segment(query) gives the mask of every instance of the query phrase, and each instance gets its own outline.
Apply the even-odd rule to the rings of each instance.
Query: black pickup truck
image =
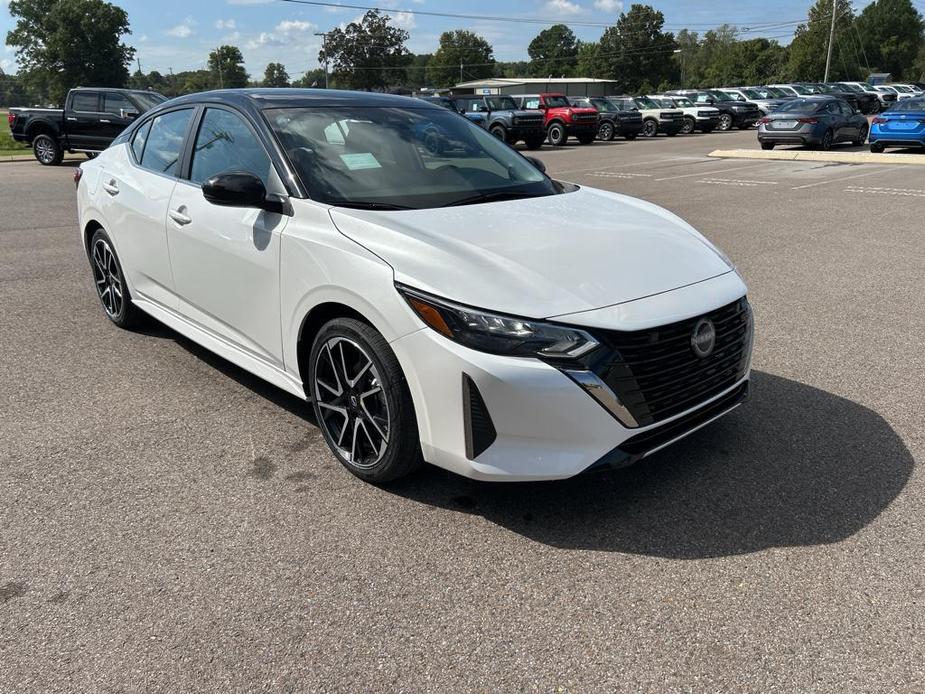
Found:
[[[11,109],[8,117],[13,139],[30,144],[37,160],[44,165],[57,165],[62,159],[65,151],[85,153],[92,156],[103,150],[139,115],[167,99],[163,95],[150,91],[104,88],[81,88],[71,89],[67,96],[64,109],[43,109],[17,108]]]

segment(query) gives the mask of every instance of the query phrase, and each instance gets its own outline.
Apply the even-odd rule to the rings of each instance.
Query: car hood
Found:
[[[332,208],[329,213],[340,232],[380,257],[394,268],[396,281],[464,304],[531,318],[542,318],[605,307],[676,289],[729,272],[732,268],[708,241],[680,218],[646,201],[594,189],[580,188],[572,192],[538,198],[422,210],[378,211]]]

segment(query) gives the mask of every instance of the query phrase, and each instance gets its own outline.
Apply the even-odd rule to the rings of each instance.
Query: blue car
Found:
[[[886,147],[925,147],[925,97],[920,97],[902,100],[887,111],[883,112],[874,118],[869,137],[870,151],[876,153],[883,152]]]

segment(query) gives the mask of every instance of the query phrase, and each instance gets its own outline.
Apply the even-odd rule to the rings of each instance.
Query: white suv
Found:
[[[457,114],[421,100],[372,93],[270,89],[211,92],[176,98],[143,115],[106,150],[76,172],[80,231],[103,311],[114,324],[128,328],[149,315],[254,374],[312,404],[319,427],[337,460],[360,478],[377,483],[395,479],[426,461],[479,480],[563,479],[600,465],[628,465],[738,407],[747,394],[753,327],[745,286],[729,260],[686,222],[649,202],[549,179],[542,167]]]

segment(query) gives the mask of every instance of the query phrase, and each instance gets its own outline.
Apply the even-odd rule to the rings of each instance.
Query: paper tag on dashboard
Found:
[[[372,153],[352,153],[348,154],[341,154],[340,157],[349,170],[355,170],[381,168],[381,166]]]

